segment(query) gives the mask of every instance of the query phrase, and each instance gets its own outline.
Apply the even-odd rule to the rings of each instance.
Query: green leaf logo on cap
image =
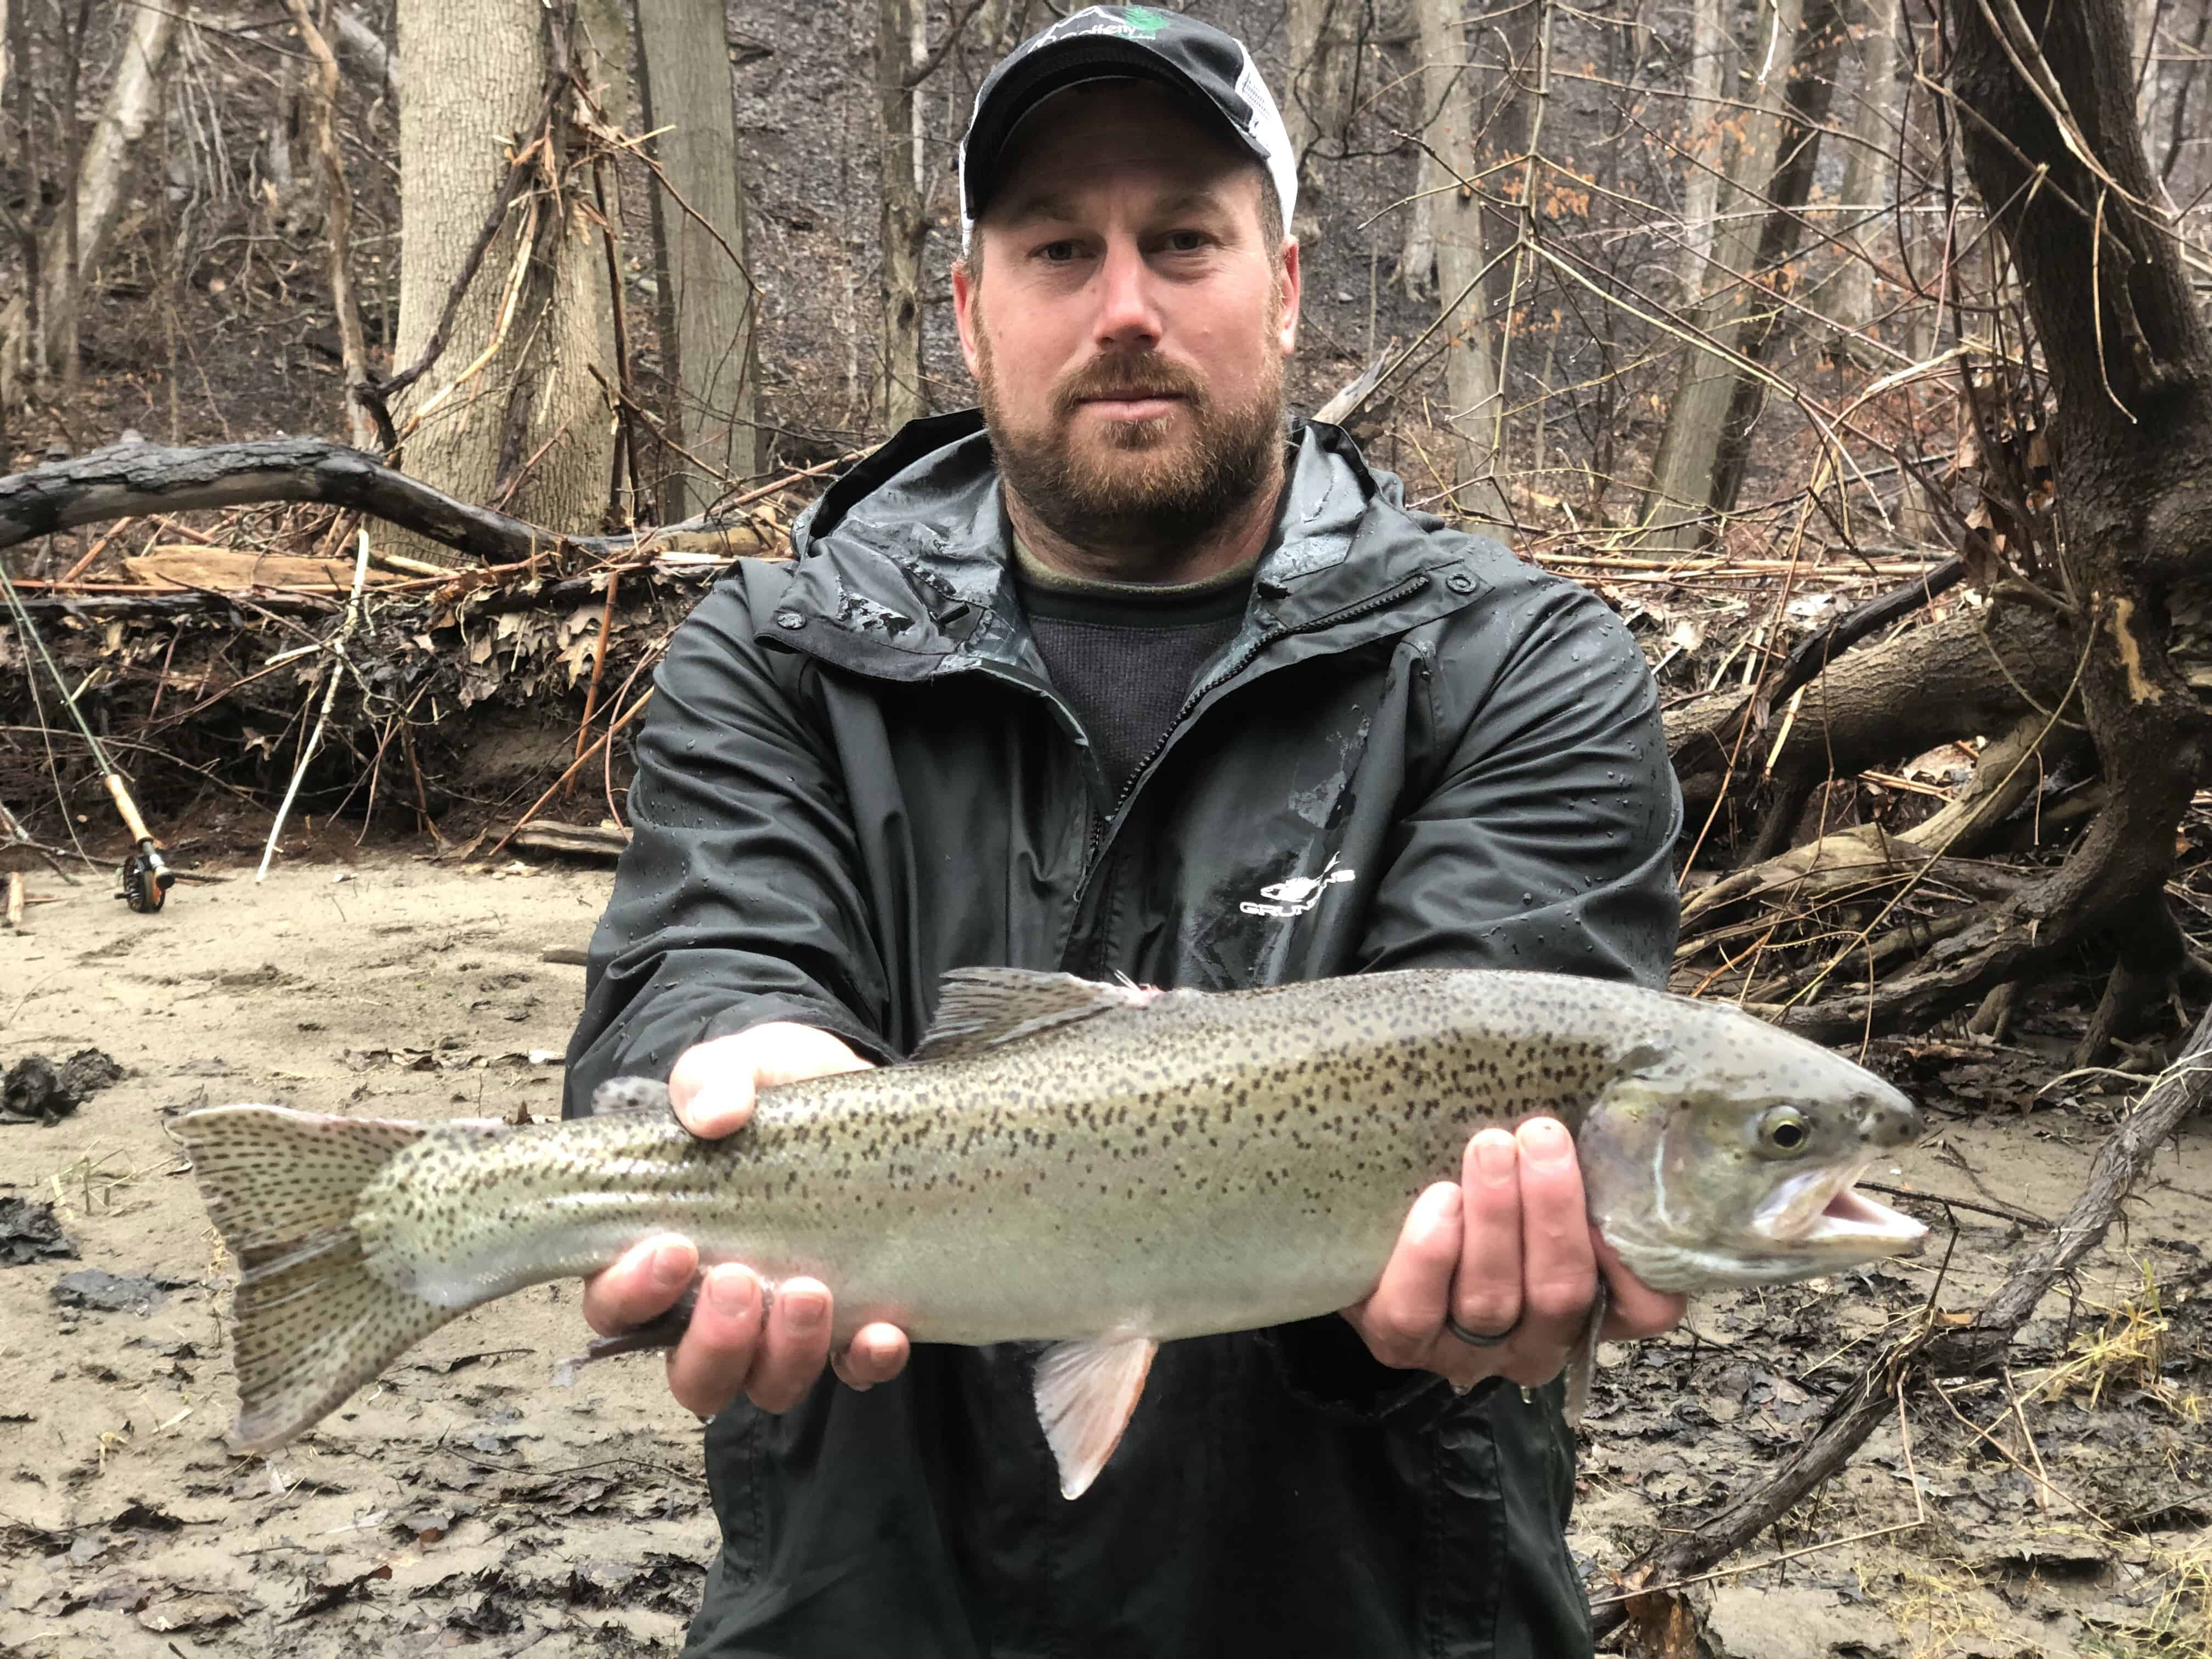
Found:
[[[1130,7],[1125,14],[1125,20],[1132,27],[1147,34],[1157,33],[1167,27],[1168,18],[1151,7]]]

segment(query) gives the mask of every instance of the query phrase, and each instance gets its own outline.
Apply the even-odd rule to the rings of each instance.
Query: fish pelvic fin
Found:
[[[268,1451],[299,1436],[385,1369],[399,1353],[460,1313],[395,1290],[369,1269],[352,1221],[359,1195],[392,1156],[418,1138],[428,1126],[385,1120],[348,1119],[258,1105],[236,1105],[190,1112],[170,1126],[186,1150],[211,1219],[241,1267],[230,1334],[241,1407],[233,1442],[242,1451]]]
[[[1097,1479],[1117,1446],[1141,1395],[1158,1344],[1144,1337],[1109,1334],[1058,1343],[1040,1355],[1033,1383],[1038,1415],[1058,1469],[1063,1497],[1071,1500],[1082,1495]]]

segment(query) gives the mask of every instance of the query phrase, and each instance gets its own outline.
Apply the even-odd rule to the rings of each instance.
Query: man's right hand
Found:
[[[741,1264],[719,1264],[707,1272],[689,1328],[667,1360],[670,1391],[678,1403],[702,1419],[720,1412],[743,1393],[762,1409],[780,1413],[799,1403],[827,1364],[835,1311],[829,1287],[811,1278],[788,1279],[777,1286],[769,1306],[759,1278]],[[866,1068],[869,1063],[827,1031],[793,1023],[775,1022],[695,1046],[678,1058],[669,1079],[672,1101],[679,1121],[695,1135],[719,1139],[749,1120],[760,1088]],[[645,1240],[585,1283],[583,1305],[586,1320],[601,1336],[613,1336],[647,1322],[672,1307],[698,1273],[698,1252],[690,1240],[670,1233]],[[848,1385],[862,1389],[897,1376],[908,1357],[908,1339],[896,1327],[879,1322],[862,1327],[834,1365]]]

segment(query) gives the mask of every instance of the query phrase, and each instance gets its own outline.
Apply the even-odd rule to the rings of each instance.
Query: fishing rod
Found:
[[[0,555],[0,595],[3,593],[16,628],[43,662],[72,719],[86,741],[107,791],[136,846],[119,871],[124,895],[132,911],[144,914],[160,911],[175,878],[143,821],[121,773],[81,713],[75,696],[33,623],[26,605],[8,572],[4,555]]]

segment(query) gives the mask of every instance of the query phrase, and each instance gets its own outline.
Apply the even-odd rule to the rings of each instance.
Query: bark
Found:
[[[0,478],[0,550],[63,530],[129,517],[276,501],[314,501],[364,512],[473,558],[490,562],[514,562],[569,553],[599,558],[629,550],[711,552],[736,556],[776,553],[780,538],[769,521],[747,518],[693,521],[629,536],[570,536],[459,500],[355,449],[315,439],[284,437],[193,448],[125,443]],[[202,595],[162,594],[163,609],[190,608]],[[52,602],[61,607],[99,603],[73,598]]]
[[[1802,774],[1846,776],[1950,741],[2008,732],[2026,715],[2055,708],[2074,675],[2077,651],[2067,629],[2044,611],[2012,603],[1978,610],[1960,605],[1927,626],[1902,632],[1882,644],[1838,657],[1805,685],[1785,738],[1779,732],[1780,708],[1766,725],[1737,737],[1747,697],[1741,692],[1718,692],[1676,706],[1665,714],[1670,752],[1690,809],[1702,814],[1729,776],[1731,750],[1737,775],[1759,776],[1780,737],[1771,770],[1778,776]]]
[[[1364,0],[1289,0],[1285,11],[1286,75],[1282,110],[1293,154],[1298,157],[1301,198],[1315,184],[1316,155],[1342,155],[1358,43],[1356,38]]]
[[[659,173],[652,196],[662,313],[661,338],[675,393],[663,419],[668,435],[714,471],[696,477],[679,456],[663,489],[663,515],[677,519],[702,507],[732,480],[757,471],[757,390],[758,380],[752,289],[747,267],[745,198],[739,168],[721,0],[637,0],[641,100]]]
[[[1778,297],[1798,285],[1791,269],[1808,228],[1802,210],[1812,196],[1824,126],[1829,115],[1844,32],[1839,0],[1807,0],[1795,60],[1785,90],[1784,152],[1771,185],[1755,258],[1759,281]],[[1766,383],[1747,374],[1735,378],[1722,434],[1707,507],[1723,516],[1734,509],[1747,469],[1752,434],[1767,399]],[[1790,321],[1779,300],[1761,293],[1737,340],[1738,350],[1753,363],[1764,365],[1771,361]]]
[[[538,143],[536,189],[519,198],[453,310],[448,347],[396,407],[407,469],[453,496],[510,506],[519,515],[564,532],[594,525],[605,508],[613,429],[600,382],[616,382],[611,301],[600,233],[586,210],[590,191],[573,170],[574,135],[564,100],[543,136],[535,130],[549,77],[570,63],[588,84],[622,77],[617,42],[602,29],[586,40],[569,7],[544,8],[530,0],[399,0],[399,46],[410,93],[400,107],[402,245],[397,362],[413,362],[436,327],[508,171],[510,150]],[[421,558],[442,556],[434,543],[398,548]]]
[[[335,112],[340,78],[337,60],[305,0],[287,0],[292,16],[317,72],[310,90],[311,125],[322,179],[331,299],[340,343],[346,418],[351,443],[362,449],[375,446],[379,437],[369,410],[356,392],[369,380],[365,337],[353,283],[350,245],[351,201],[335,130]]]
[[[2151,125],[2157,95],[2156,35],[2165,0],[2133,0],[2131,26],[2133,33],[2134,76],[2138,125],[2147,131]]]
[[[380,34],[351,7],[340,6],[336,13],[337,43],[342,51],[358,58],[364,67],[382,84],[388,97],[396,104],[401,96],[402,81],[398,55],[389,48]]]
[[[886,433],[927,412],[921,365],[921,264],[927,226],[922,213],[920,149],[915,141],[917,88],[909,83],[921,54],[914,50],[915,33],[922,16],[920,0],[878,0],[876,54],[878,131],[881,171],[880,243],[884,293],[879,345],[880,371],[878,401]]]
[[[1482,275],[1486,265],[1482,210],[1474,189],[1462,182],[1475,173],[1474,70],[1470,68],[1461,0],[1416,0],[1424,107],[1430,114],[1419,187],[1426,198],[1432,228],[1439,303],[1444,311],[1446,418],[1452,431],[1452,504],[1460,514],[1504,520],[1510,517],[1498,478],[1502,416]]]
[[[1843,217],[1838,231],[1844,237],[1844,260],[1822,309],[1844,330],[1868,330],[1875,321],[1875,238],[1887,216],[1876,205],[1888,201],[1897,138],[1893,135],[1899,0],[1866,0],[1856,30],[1861,71],[1843,180]]]
[[[1759,8],[1760,31],[1753,40],[1741,96],[1749,108],[1729,112],[1743,131],[1718,190],[1710,265],[1699,285],[1707,297],[1686,319],[1721,350],[1688,345],[1641,514],[1653,547],[1692,549],[1704,539],[1703,512],[1711,495],[1721,430],[1733,393],[1736,372],[1723,352],[1732,352],[1759,296],[1746,291],[1745,276],[1753,270],[1765,221],[1759,208],[1784,151],[1784,94],[1791,47],[1798,34],[1807,0],[1776,0],[1771,9]]]
[[[2208,37],[2212,37],[2212,3],[2201,7],[2188,49],[2177,68],[2179,84],[2172,93],[2160,174],[2162,182],[2169,181],[2193,133],[2191,120],[2191,100],[2207,52]]]
[[[1725,0],[1692,0],[1688,93],[1684,126],[1689,164],[1684,194],[1683,241],[1680,283],[1684,307],[1692,306],[1705,291],[1713,251],[1723,159],[1719,137],[1725,130],[1721,100],[1731,46],[1725,20]]]
[[[185,6],[146,6],[134,9],[113,82],[96,129],[83,149],[72,194],[74,215],[66,209],[40,240],[37,317],[39,339],[31,338],[31,309],[21,291],[0,312],[0,404],[13,404],[29,375],[33,353],[40,364],[50,364],[72,335],[81,284],[101,261],[126,204],[143,140],[160,109],[168,64]]]

